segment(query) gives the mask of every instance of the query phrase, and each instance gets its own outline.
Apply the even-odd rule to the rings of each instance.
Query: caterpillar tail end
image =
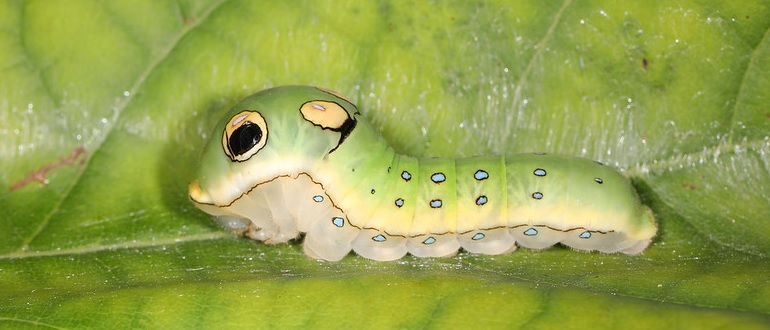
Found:
[[[653,212],[648,206],[643,206],[643,212],[641,216],[642,222],[644,229],[634,237],[635,241],[630,241],[632,244],[619,250],[619,252],[631,255],[641,254],[650,244],[657,233],[657,226]]]

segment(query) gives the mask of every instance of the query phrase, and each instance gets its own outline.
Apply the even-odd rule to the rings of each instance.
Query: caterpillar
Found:
[[[309,86],[284,86],[265,90],[244,99],[225,114],[204,149],[197,178],[189,184],[189,197],[198,208],[214,216],[217,222],[234,233],[270,244],[286,242],[304,235],[303,250],[311,258],[338,261],[352,250],[362,257],[381,261],[396,260],[408,253],[418,257],[441,257],[455,255],[460,248],[472,253],[496,255],[511,252],[519,246],[534,249],[544,249],[559,243],[576,250],[612,253],[639,254],[649,245],[657,230],[652,210],[643,205],[628,179],[610,167],[585,159],[539,153],[457,159],[419,158],[397,154],[361,115],[354,104],[336,92]]]

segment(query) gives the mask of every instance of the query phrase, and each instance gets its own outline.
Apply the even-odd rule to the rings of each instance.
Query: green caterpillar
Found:
[[[638,196],[626,178],[614,170],[597,162],[576,158],[538,154],[451,159],[417,158],[397,154],[360,115],[355,105],[336,93],[315,87],[285,86],[266,90],[250,96],[232,108],[216,126],[214,137],[205,147],[197,180],[190,183],[189,196],[197,207],[214,216],[221,225],[239,234],[268,243],[282,243],[304,234],[303,250],[312,258],[336,261],[353,251],[366,258],[385,261],[399,259],[407,253],[420,257],[452,256],[461,248],[473,253],[500,254],[515,250],[517,246],[542,250],[559,242],[576,250],[639,254],[648,246],[657,229],[651,210],[640,203]]]

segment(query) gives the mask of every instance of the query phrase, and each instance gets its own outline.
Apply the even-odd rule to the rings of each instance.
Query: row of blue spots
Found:
[[[536,236],[538,233],[537,229],[531,227],[529,228],[523,232],[524,235],[529,236]],[[588,231],[583,231],[579,236],[579,238],[586,239],[590,238],[593,235]]]
[[[387,240],[387,239],[383,234],[378,234],[374,236],[373,235],[372,240],[376,242],[383,242]],[[426,245],[434,244],[437,240],[432,236],[429,236],[431,237],[426,238],[422,243]],[[476,233],[475,235],[470,238],[473,240],[480,240],[484,238],[486,236],[482,233]]]
[[[421,243],[428,245],[432,244],[436,242],[436,240],[434,237],[430,236]],[[484,238],[485,238],[485,234],[479,232],[479,233],[474,234],[471,238],[473,240],[480,240]]]
[[[538,177],[545,177],[547,174],[546,170],[541,168],[536,168],[533,172],[534,175]],[[531,195],[533,199],[539,200],[543,198],[543,194],[540,192],[535,192]],[[535,231],[536,232],[532,235],[536,235],[537,232]]]
[[[545,170],[541,168],[538,168],[533,171],[533,174],[539,177],[543,177],[547,174]],[[603,184],[603,180],[600,178],[595,176],[594,181],[599,184]],[[598,163],[596,164],[603,165],[603,164],[599,162],[595,162]]]
[[[437,184],[439,184],[446,181],[447,179],[446,175],[441,172],[436,172],[431,175],[431,181]],[[474,174],[474,179],[479,181],[484,180],[489,178],[489,173],[481,169],[478,169]],[[432,208],[440,208],[444,205],[441,199],[434,199],[429,202],[429,206]],[[488,202],[488,198],[484,195],[480,195],[475,201],[477,205],[483,205]],[[411,180],[412,176],[410,172],[405,170],[401,172],[401,178],[407,182]],[[403,207],[405,202],[403,198],[397,198],[393,203],[399,208]],[[374,189],[372,189],[371,193],[374,194]],[[388,171],[391,169],[389,167]]]
[[[372,240],[376,242],[383,242],[387,240],[386,236],[382,234],[378,234],[374,236],[373,235]],[[529,228],[522,234],[529,236],[536,236],[539,232],[534,228]],[[437,240],[432,236],[428,236],[422,243],[426,245],[434,244]],[[480,232],[474,234],[471,238],[472,240],[477,241],[485,238],[485,234]],[[592,235],[590,231],[583,231],[579,236],[579,238],[586,239],[590,238]],[[338,219],[340,223],[338,226],[336,222],[334,223],[339,227],[341,227],[343,222],[342,218],[336,217],[333,219]]]
[[[479,181],[484,180],[489,178],[489,174],[485,171],[480,169],[474,173],[474,179],[478,180]],[[487,196],[483,195],[481,195],[476,199],[475,203],[480,206],[485,204],[489,201],[488,200]]]
[[[530,228],[524,231],[524,235],[531,236],[536,236],[539,232],[534,228]],[[386,236],[379,234],[372,237],[372,240],[376,242],[383,242],[387,240]],[[434,244],[437,240],[432,236],[427,237],[422,243],[426,245]],[[480,232],[473,235],[471,239],[475,241],[485,238],[485,234]],[[590,238],[592,235],[590,231],[583,231],[579,236],[579,238],[586,239]],[[341,219],[340,217],[335,219]]]
[[[541,168],[536,168],[533,172],[534,175],[538,177],[545,177],[547,174],[546,170]],[[540,192],[536,192],[532,194],[532,198],[539,200],[543,198],[543,194]],[[595,177],[593,180],[597,183],[599,184],[603,184],[603,180],[599,177]],[[590,233],[589,236],[590,238]]]
[[[433,208],[439,208],[443,206],[443,203],[441,199],[434,199],[429,202],[430,207]],[[483,195],[481,195],[476,199],[475,203],[480,206],[485,204],[489,201],[488,200],[487,196]],[[405,202],[403,198],[397,198],[394,202],[395,205],[399,208],[403,207],[403,206]]]
[[[431,180],[435,183],[441,183],[446,181],[446,174],[438,172],[431,175]],[[480,169],[474,173],[474,178],[479,181],[484,180],[489,178],[489,174],[485,171]],[[401,178],[407,182],[411,180],[412,176],[408,171],[402,171]]]
[[[536,236],[539,232],[534,228],[530,228],[523,232],[524,235],[531,236]],[[372,237],[372,241],[373,240],[377,242],[383,242],[387,240],[386,236],[379,234]],[[485,238],[485,234],[480,232],[473,235],[471,239],[476,241]],[[579,236],[579,238],[586,239],[590,238],[592,235],[590,231],[583,231]],[[333,221],[336,226],[341,227],[344,222],[343,218],[335,217]],[[435,243],[436,239],[431,236],[427,238],[421,243],[428,245]]]

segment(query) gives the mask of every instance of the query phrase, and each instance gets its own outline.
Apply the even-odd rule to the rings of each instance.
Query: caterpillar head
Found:
[[[189,191],[191,200],[203,204],[226,205],[257,185],[281,176],[293,176],[303,172],[309,172],[320,161],[339,146],[356,126],[357,109],[350,101],[333,92],[309,86],[285,86],[266,90],[250,96],[227,111],[214,130],[213,137],[204,148],[197,178],[190,184]]]

